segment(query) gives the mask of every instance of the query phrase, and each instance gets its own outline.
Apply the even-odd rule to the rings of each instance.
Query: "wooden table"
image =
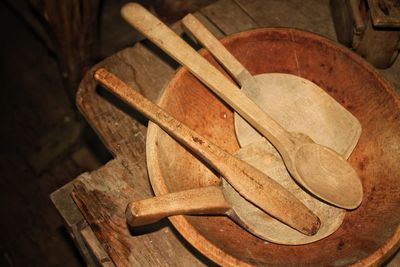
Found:
[[[76,98],[79,109],[115,158],[97,170],[90,173],[84,173],[51,195],[52,200],[62,216],[69,231],[89,266],[196,266],[213,265],[210,261],[200,254],[183,239],[166,219],[150,227],[145,227],[136,233],[130,233],[125,222],[124,211],[127,203],[135,199],[143,199],[153,195],[147,174],[145,154],[146,120],[120,104],[116,104],[115,99],[105,92],[96,92],[96,83],[92,80],[93,70],[103,65],[152,100],[156,100],[160,91],[173,75],[176,64],[164,54],[147,43],[142,42],[115,54],[96,65],[86,75],[81,84]],[[259,27],[282,26],[299,28],[318,33],[336,41],[333,23],[331,19],[328,0],[320,1],[309,0],[303,1],[221,0],[199,11],[195,15],[219,37],[237,32]],[[173,28],[179,33],[183,32],[178,22]]]

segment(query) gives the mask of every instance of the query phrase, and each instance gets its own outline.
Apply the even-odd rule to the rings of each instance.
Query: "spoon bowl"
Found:
[[[318,196],[321,196],[330,203],[338,203],[338,205],[347,209],[352,209],[356,208],[360,205],[363,196],[362,185],[355,171],[346,160],[338,156],[336,152],[326,147],[318,145],[314,143],[309,143],[300,147],[296,152],[294,158],[294,164],[295,172],[300,175],[296,179],[301,179],[301,183],[304,187]],[[309,162],[319,162],[318,166],[314,164],[309,164]],[[343,194],[339,194],[336,192],[343,192]]]

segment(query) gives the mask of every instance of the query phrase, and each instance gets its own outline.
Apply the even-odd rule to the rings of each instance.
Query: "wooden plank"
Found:
[[[259,0],[234,0],[260,27],[292,27],[320,34],[333,40],[336,40],[336,36],[334,26],[329,7],[329,0],[321,0],[317,1],[313,0],[305,0],[301,1],[295,0],[288,0],[284,1],[278,0],[271,0],[267,1]]]
[[[173,68],[153,52],[141,44],[137,44],[132,48],[125,49],[93,67],[83,80],[77,98],[78,106],[88,121],[97,132],[107,147],[117,158],[99,170],[89,174],[84,174],[75,180],[74,198],[85,218],[92,228],[94,233],[114,263],[119,266],[155,265],[170,266],[183,265],[198,266],[208,261],[196,252],[192,255],[191,249],[184,240],[176,236],[173,229],[166,221],[152,226],[155,230],[147,228],[148,234],[139,236],[132,236],[127,227],[124,213],[127,203],[135,199],[146,198],[152,196],[152,192],[147,175],[145,156],[145,142],[146,120],[132,110],[121,104],[104,91],[98,89],[92,77],[93,71],[101,66],[109,69],[153,101],[158,98],[158,93],[174,72]]]
[[[100,169],[90,174],[86,173],[77,178],[74,183],[75,188],[72,195],[75,201],[91,227],[102,245],[114,263],[118,266],[202,266],[206,263],[201,256],[195,257],[196,253],[191,253],[181,236],[176,235],[172,227],[166,220],[153,225],[145,227],[132,235],[127,226],[125,216],[125,209],[128,202],[134,199],[143,199],[153,195],[148,181],[144,151],[139,151],[137,155],[138,161],[134,164],[130,164],[127,160],[118,158],[111,161]],[[134,185],[129,185],[126,181],[130,180],[134,177]],[[140,143],[144,145],[144,136]]]
[[[211,33],[218,38],[221,38],[225,36],[225,34],[212,22],[200,12],[197,12],[193,14]]]
[[[235,1],[231,0],[221,0],[211,5],[206,7],[199,12],[205,17],[212,23],[221,31],[226,35],[229,35],[234,33],[243,31],[259,27],[259,25],[254,21],[252,17],[245,13],[242,9]]]
[[[151,100],[156,100],[161,89],[164,85],[172,76],[174,72],[173,68],[157,56],[151,51],[139,43],[132,48],[125,49],[108,58],[95,66],[87,73],[81,83],[77,96],[77,103],[78,107],[89,123],[112,154],[123,156],[128,159],[134,157],[134,151],[139,150],[144,150],[144,146],[138,146],[135,142],[134,135],[145,135],[145,125],[147,120],[131,109],[124,105],[104,90],[97,88],[97,84],[92,77],[94,70],[100,67],[104,67],[116,74],[122,79],[135,88]]]
[[[96,266],[114,267],[115,266],[107,254],[90,227],[88,226],[81,229],[80,233],[87,247],[90,252],[92,258],[96,260]]]
[[[88,266],[97,266],[96,261],[91,255],[89,250],[85,243],[83,238],[81,234],[81,229],[88,227],[88,226],[82,215],[70,196],[73,189],[73,184],[74,183],[70,182],[59,189],[53,192],[50,196],[51,199],[64,221],[64,224],[71,236],[73,241],[81,254],[84,260]]]

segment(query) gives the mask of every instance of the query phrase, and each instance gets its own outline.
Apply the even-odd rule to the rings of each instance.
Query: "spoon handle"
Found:
[[[196,17],[191,14],[187,14],[182,20],[182,25],[185,30],[202,44],[206,48],[210,51],[213,56],[218,60],[238,83],[243,87],[245,81],[253,80],[255,84],[256,83],[253,76],[249,72],[225,47]]]
[[[184,215],[219,214],[223,214],[232,208],[226,201],[220,186],[207,186],[209,187],[204,187],[175,192],[129,203],[126,210],[126,215],[127,221],[132,227],[140,226],[156,222],[166,217],[176,215]]]
[[[144,97],[132,88],[104,69],[100,69],[95,72],[95,79],[103,85],[112,93],[128,104],[136,109],[201,158],[211,166],[215,168],[242,196],[272,216],[305,234],[312,235],[316,233],[320,225],[319,218],[294,196],[278,183],[260,171],[241,160],[236,158],[204,138],[173,117],[165,111]]]
[[[195,76],[216,94],[228,104],[250,124],[271,141],[278,149],[282,153],[288,154],[291,150],[295,150],[293,139],[291,135],[252,101],[231,81],[175,33],[147,10],[139,4],[133,3],[128,3],[121,9],[121,13],[124,19],[138,30],[155,44],[184,66]]]

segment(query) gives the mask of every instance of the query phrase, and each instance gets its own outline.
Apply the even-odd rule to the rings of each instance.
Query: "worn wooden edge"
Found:
[[[93,255],[92,258],[97,260],[97,266],[114,267],[115,265],[111,260],[99,241],[90,227],[91,226],[87,226],[80,230],[80,232],[82,237],[88,249],[91,253]]]
[[[380,248],[373,253],[371,254],[367,257],[356,263],[352,265],[350,265],[355,267],[368,266],[379,266],[386,263],[399,249],[400,247],[400,226],[398,226],[394,234],[391,238],[384,243]],[[399,254],[395,256],[400,256],[400,254]]]
[[[69,114],[53,126],[50,130],[45,133],[32,144],[28,147],[21,148],[26,156],[26,160],[36,173],[39,174],[53,161],[61,156],[72,146],[77,143],[83,128],[83,124],[75,118],[74,114]]]
[[[94,258],[89,245],[86,241],[85,235],[82,235],[82,230],[89,227],[86,221],[78,208],[71,197],[72,192],[74,187],[73,185],[74,181],[72,181],[55,191],[50,194],[50,198],[63,220],[66,227],[71,237],[82,257],[87,265],[91,267],[98,266],[96,258]],[[91,229],[85,230],[86,234]]]
[[[168,218],[181,235],[194,247],[213,261],[224,266],[252,266],[243,261],[241,261],[234,257],[226,253],[221,249],[210,242],[195,229],[188,221],[184,215],[177,215]],[[146,156],[147,162],[151,162],[152,167],[148,167],[149,178],[156,196],[169,193],[167,186],[162,178],[158,178],[161,171],[159,168],[159,164],[158,159],[153,156],[157,151],[156,138],[159,131],[163,131],[155,124],[149,121],[146,143]],[[163,100],[162,96],[157,103],[161,106]]]
[[[183,215],[178,215],[168,218],[174,226],[188,242],[192,244],[195,248],[215,262],[224,266],[252,266],[247,263],[227,254],[220,248],[212,244],[197,231],[188,221]],[[400,110],[400,98],[394,90],[391,85],[371,64],[367,62],[357,54],[353,52],[346,47],[318,34],[302,30],[289,28],[268,28],[275,31],[286,31],[303,32],[304,36],[310,36],[315,39],[322,41],[331,48],[340,51],[344,55],[350,58],[357,64],[367,71],[382,84],[385,91],[392,98]],[[154,159],[155,151],[157,148],[155,145],[155,139],[161,129],[153,123],[149,122],[146,143],[146,151],[147,163],[151,158],[153,169],[148,167],[149,177],[154,191],[156,195],[169,193],[166,183],[158,176],[162,171],[156,169],[159,164]],[[376,266],[383,263],[386,260],[400,247],[400,224],[392,236],[377,250],[360,261],[354,264],[354,266]],[[221,39],[222,44],[236,38],[243,38],[243,35],[252,35],[265,30],[261,28],[233,34]],[[162,106],[164,93],[168,83],[161,91],[157,101],[158,106]],[[183,67],[177,70],[173,79],[179,78],[185,70]],[[205,48],[199,51],[201,55],[205,55]]]

